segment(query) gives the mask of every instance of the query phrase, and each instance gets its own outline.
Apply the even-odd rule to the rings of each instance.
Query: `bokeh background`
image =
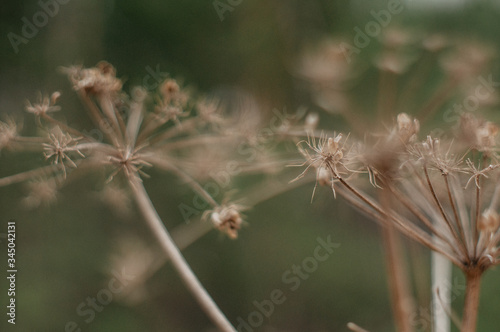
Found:
[[[59,67],[77,64],[92,66],[102,59],[111,62],[125,82],[125,91],[142,84],[152,69],[158,69],[207,94],[230,95],[236,91],[252,97],[269,117],[273,109],[292,111],[303,106],[315,111],[306,88],[294,75],[294,66],[303,49],[327,36],[353,36],[355,27],[363,27],[371,18],[370,11],[387,7],[385,1],[271,0],[251,0],[233,1],[232,10],[224,12],[222,21],[211,0],[158,1],[71,0],[60,5],[58,11],[37,34],[15,52],[7,36],[11,32],[20,35],[24,16],[30,20],[42,8],[38,1],[3,0],[1,5],[0,80],[0,113],[22,116],[26,99],[34,100],[38,91],[49,93],[59,89],[66,121],[77,124],[89,121]],[[231,321],[247,317],[255,308],[253,302],[267,300],[274,289],[282,289],[287,299],[256,331],[347,331],[346,323],[352,321],[372,331],[393,331],[379,231],[375,224],[356,213],[340,200],[334,200],[329,190],[319,190],[313,203],[309,204],[312,185],[288,191],[256,206],[245,215],[248,225],[234,242],[212,231],[183,251],[188,262]],[[63,331],[68,320],[76,322],[83,331],[214,331],[210,323],[167,262],[147,281],[142,299],[128,302],[118,296],[88,323],[76,311],[78,305],[108,286],[111,255],[119,240],[132,233],[150,245],[153,239],[135,210],[119,215],[104,204],[97,193],[97,180],[84,178],[63,188],[55,205],[29,211],[19,203],[27,193],[23,184],[0,188],[0,233],[5,233],[8,219],[17,220],[17,325],[11,327],[2,311],[0,331]],[[390,23],[434,32],[447,32],[487,41],[500,50],[500,4],[496,1],[415,1],[404,2],[404,11]],[[174,177],[154,174],[154,181],[146,180],[145,184],[168,228],[183,224],[178,205],[191,200],[193,194]],[[318,237],[329,236],[341,246],[292,292],[282,280],[283,273],[312,254]],[[497,331],[500,323],[500,271],[492,270],[484,277],[478,331]],[[0,158],[0,176],[5,176],[43,164],[43,156],[2,151]],[[416,245],[408,243],[408,264],[416,277],[414,287],[428,288],[429,253]],[[321,125],[343,129],[344,123],[340,117],[321,113]],[[459,313],[463,295],[464,278],[456,272],[457,298],[452,305]],[[429,295],[419,293],[422,313],[429,309]],[[6,279],[2,276],[0,283],[2,307],[6,305]],[[32,133],[36,126],[33,117],[25,117],[25,130]],[[6,241],[1,237],[2,267],[6,266]],[[242,181],[237,184],[242,192],[249,183]],[[370,56],[370,47],[362,55]]]

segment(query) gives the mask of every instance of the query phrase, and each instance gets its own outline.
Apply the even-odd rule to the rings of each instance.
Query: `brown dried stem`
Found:
[[[461,332],[475,332],[476,330],[478,312],[480,292],[480,282],[482,274],[481,269],[476,268],[466,272],[466,291]]]
[[[225,332],[237,332],[231,324],[197,278],[184,258],[158,215],[145,189],[141,180],[136,176],[130,178],[130,186],[134,195],[135,200],[145,220],[155,236],[164,252],[170,259],[182,280],[208,316],[219,330]]]
[[[405,332],[412,332],[410,320],[413,302],[410,294],[408,276],[405,270],[405,265],[403,255],[403,250],[397,230],[388,222],[388,226],[382,228],[383,241],[384,245],[384,255],[388,277],[388,283],[390,291],[392,307],[394,318],[398,331]],[[386,188],[381,194],[380,197],[384,207],[390,209],[389,193]]]

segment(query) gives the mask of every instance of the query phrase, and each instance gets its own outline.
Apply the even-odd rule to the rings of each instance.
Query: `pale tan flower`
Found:
[[[55,112],[61,110],[60,106],[56,106],[55,104],[57,100],[60,96],[60,92],[53,92],[50,98],[47,96],[43,96],[40,94],[38,98],[38,102],[32,105],[28,100],[26,106],[26,111],[33,114],[37,116],[41,116],[47,113]]]
[[[313,191],[312,198],[314,198],[316,187],[318,183],[323,184],[331,184],[331,188],[334,195],[337,195],[334,186],[335,180],[341,178],[342,175],[348,174],[354,172],[347,166],[352,162],[350,157],[345,148],[346,138],[342,143],[343,135],[338,133],[335,137],[328,137],[325,135],[321,135],[318,140],[313,136],[309,136],[307,141],[303,140],[298,143],[299,150],[306,160],[301,166],[307,165],[303,172],[296,177],[293,181],[298,180],[305,176],[308,170],[312,167],[316,169],[316,184]]]
[[[81,65],[63,69],[68,75],[72,83],[75,90],[82,90],[88,94],[92,94],[115,93],[121,90],[122,86],[122,83],[120,79],[116,78],[116,70],[112,65],[104,61],[100,61],[95,68],[82,68]]]
[[[76,169],[77,165],[71,158],[70,155],[74,154],[78,155],[83,158],[85,157],[83,153],[79,150],[77,145],[80,138],[73,138],[69,133],[65,133],[58,127],[54,127],[48,137],[50,142],[51,143],[45,143],[43,144],[45,159],[52,159],[52,163],[56,165],[61,164],[64,172],[64,176],[66,176],[66,164]]]
[[[206,211],[202,219],[209,220],[213,224],[215,228],[222,232],[227,234],[231,239],[236,239],[238,236],[238,232],[243,224],[243,220],[240,212],[242,207],[236,204],[226,204],[214,208],[214,210]]]
[[[403,143],[406,144],[410,142],[414,142],[417,138],[417,134],[419,133],[420,129],[420,124],[418,120],[414,118],[411,118],[408,114],[404,113],[400,113],[397,117],[397,125],[398,133]]]

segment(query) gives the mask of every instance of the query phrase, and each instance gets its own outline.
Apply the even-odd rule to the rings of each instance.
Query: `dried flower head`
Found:
[[[306,160],[301,166],[307,165],[303,172],[296,177],[293,181],[300,179],[304,176],[311,167],[316,168],[316,184],[331,184],[331,188],[334,195],[336,195],[334,187],[334,181],[344,175],[353,172],[348,166],[351,161],[349,156],[345,149],[346,139],[343,140],[343,134],[338,134],[333,137],[328,137],[322,134],[317,142],[315,136],[309,136],[307,141],[303,140],[298,143],[299,150]],[[313,191],[312,198],[314,197],[316,186]]]
[[[153,165],[145,159],[138,151],[133,151],[130,149],[126,149],[124,150],[118,150],[108,156],[108,160],[106,164],[112,165],[115,169],[106,182],[110,182],[119,172],[123,171],[123,174],[128,178],[132,178],[140,174],[145,177],[150,177],[142,171],[142,167],[150,167]]]
[[[122,86],[122,83],[120,79],[116,78],[116,70],[112,65],[104,61],[100,61],[95,68],[83,68],[80,66],[65,68],[63,71],[69,75],[70,80],[73,84],[73,88],[78,91],[83,90],[86,94],[95,95],[106,93],[115,93],[121,90]]]
[[[408,114],[404,113],[400,113],[397,117],[397,127],[399,136],[401,140],[404,144],[415,141],[420,130],[420,124],[418,120],[414,118],[411,118]]]
[[[180,90],[181,92],[180,87],[178,83],[174,80],[173,79],[169,79],[162,83],[160,87],[160,92],[166,102],[175,101],[179,100]]]
[[[417,108],[415,117],[408,112],[397,114],[394,127],[380,133],[374,125],[371,130],[357,127],[358,121],[356,115],[346,107],[342,113],[354,127],[353,132],[363,134],[346,150],[339,136],[329,138],[321,137],[318,144],[311,138],[299,141],[299,150],[305,160],[306,169],[296,178],[301,178],[313,166],[316,170],[316,183],[336,185],[336,191],[350,203],[365,214],[383,224],[389,224],[409,237],[442,254],[465,271],[484,271],[489,267],[500,262],[498,249],[500,238],[497,229],[497,207],[500,196],[500,166],[498,162],[496,142],[499,130],[496,124],[465,114],[461,117],[457,142],[445,138],[453,136],[446,132],[439,138],[428,134],[426,141],[418,142],[418,137],[421,130],[420,122],[444,108],[458,85],[465,86],[482,71],[492,58],[493,53],[489,47],[479,47],[479,43],[465,43],[455,44],[446,42],[439,36],[429,37],[416,44],[430,52],[437,52],[447,47],[447,53],[440,63],[438,59],[433,65],[442,65],[445,69],[442,82],[421,106],[407,106],[417,102],[414,96],[420,81],[409,79],[408,86],[401,86],[401,96],[397,95],[399,78],[406,66],[415,64],[416,70],[422,69],[412,56],[402,52],[408,44],[405,34],[396,34],[384,36],[378,65],[380,80],[376,111],[378,120],[387,120],[389,110]],[[346,100],[345,105],[355,105],[356,94],[349,95],[344,80],[326,79],[320,80],[318,75],[304,75],[311,83],[316,97],[318,93],[323,97],[314,99],[321,106],[329,105],[328,99],[335,99],[339,92]],[[330,68],[336,61],[324,66],[316,59],[318,67]],[[309,131],[303,130],[302,138]],[[473,180],[475,185],[468,186]]]
[[[42,116],[47,113],[55,112],[61,110],[60,106],[56,106],[55,104],[60,96],[60,92],[55,91],[50,97],[46,96],[39,95],[37,103],[32,104],[27,100],[26,107],[26,111],[33,114],[37,116]]]
[[[240,212],[243,208],[241,206],[234,204],[227,204],[225,205],[218,206],[211,210],[205,212],[204,219],[206,220],[208,219],[213,224],[215,228],[222,232],[227,234],[231,239],[236,239],[238,236],[238,232],[243,224],[243,220]]]
[[[155,110],[158,115],[158,121],[165,123],[172,120],[178,125],[180,124],[180,118],[189,116],[189,113],[186,109],[188,101],[188,94],[180,88],[179,84],[174,79],[169,79],[160,85],[159,90],[162,98],[158,102]]]
[[[82,153],[77,146],[78,142],[81,138],[73,138],[69,133],[65,133],[58,127],[54,127],[48,137],[49,143],[43,143],[44,154],[46,159],[52,159],[52,163],[56,165],[61,165],[64,172],[64,176],[66,176],[66,164],[74,168],[77,167],[76,163],[71,159],[70,155],[74,154],[78,155],[83,158],[85,157]]]

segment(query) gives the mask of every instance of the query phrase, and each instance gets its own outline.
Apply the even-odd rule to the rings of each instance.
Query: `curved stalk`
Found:
[[[130,182],[134,198],[142,214],[148,225],[159,242],[164,252],[170,259],[174,267],[189,290],[198,302],[208,316],[221,332],[237,332],[205,289],[197,278],[173,241],[168,231],[165,227],[157,213],[141,181],[138,177],[131,177]]]

